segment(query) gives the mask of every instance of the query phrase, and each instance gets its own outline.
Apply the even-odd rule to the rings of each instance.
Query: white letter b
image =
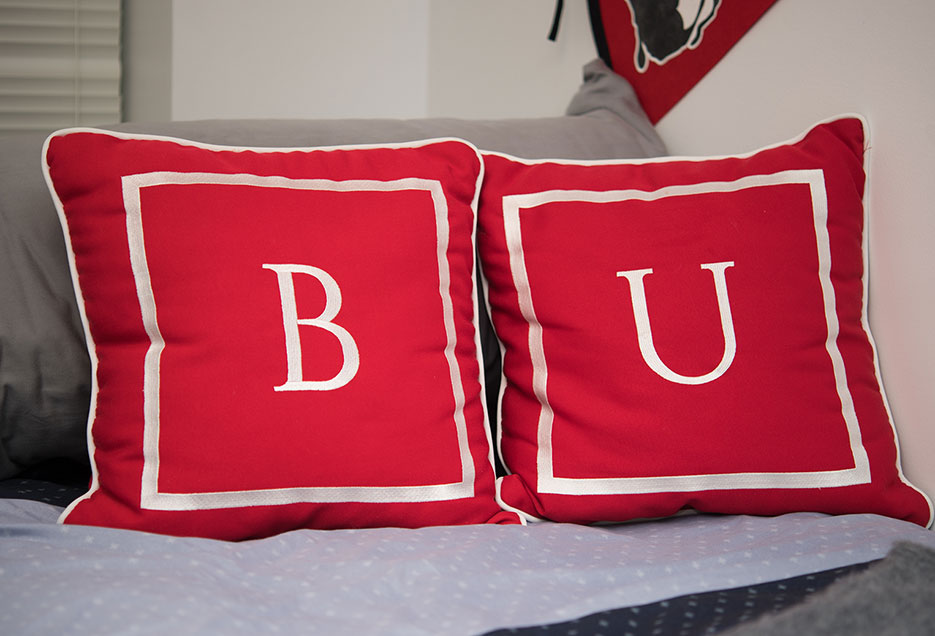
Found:
[[[355,341],[347,330],[333,322],[341,307],[342,300],[340,288],[334,278],[322,269],[313,266],[293,264],[263,264],[263,268],[272,270],[277,274],[280,296],[286,349],[287,369],[287,379],[285,383],[274,387],[275,391],[333,390],[348,384],[356,374],[359,367],[359,352]],[[337,338],[342,350],[343,362],[341,370],[329,380],[303,380],[302,353],[298,325],[314,326],[329,332]],[[325,292],[325,307],[317,318],[298,318],[293,278],[294,274],[304,274],[312,276],[320,282]]]

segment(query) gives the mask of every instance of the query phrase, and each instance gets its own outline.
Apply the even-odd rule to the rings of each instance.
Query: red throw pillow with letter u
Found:
[[[844,117],[818,125],[797,140],[738,157],[601,162],[525,161],[498,155],[485,156],[487,171],[481,199],[480,251],[494,326],[505,351],[499,446],[509,474],[499,483],[503,502],[529,516],[564,521],[591,522],[665,516],[686,508],[723,513],[776,514],[794,511],[871,512],[931,524],[932,503],[901,476],[897,442],[884,397],[866,317],[865,122],[858,117]]]
[[[66,510],[62,521],[229,539],[258,537],[296,528],[437,525],[517,520],[497,506],[478,359],[473,236],[482,163],[475,147],[448,139],[396,146],[319,149],[256,149],[215,147],[187,141],[67,129],[50,137],[46,145],[46,176],[61,215],[93,361],[92,415],[89,434],[94,475],[90,491]]]

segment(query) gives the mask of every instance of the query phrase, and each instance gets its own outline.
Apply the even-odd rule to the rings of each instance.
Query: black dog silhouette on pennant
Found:
[[[697,47],[701,41],[705,27],[715,19],[721,0],[626,0],[630,9],[636,36],[635,66],[640,73],[645,72],[651,60],[661,66],[685,50]]]

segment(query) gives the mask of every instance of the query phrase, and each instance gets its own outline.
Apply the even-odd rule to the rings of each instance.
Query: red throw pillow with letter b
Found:
[[[256,149],[219,147],[171,139],[71,129],[51,136],[46,145],[46,173],[62,217],[94,367],[90,444],[94,473],[90,492],[64,511],[63,521],[230,539],[258,537],[296,528],[415,526],[516,520],[496,505],[478,357],[473,235],[481,165],[477,150],[462,141],[444,140],[395,146],[316,149]]]

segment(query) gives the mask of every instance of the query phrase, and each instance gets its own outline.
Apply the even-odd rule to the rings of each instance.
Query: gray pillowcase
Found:
[[[61,227],[42,175],[40,150],[49,131],[0,138],[0,478],[11,477],[50,460],[67,459],[88,464],[86,434],[90,393],[90,365],[66,256]],[[119,131],[170,136],[223,145],[266,147],[297,147],[399,142],[438,137],[461,137],[481,148],[527,158],[602,159],[656,156],[665,153],[664,145],[647,119],[628,83],[597,59],[584,66],[584,81],[562,117],[496,120],[427,119],[233,120],[116,124],[105,128]],[[488,379],[499,378],[499,350],[483,311],[481,329]],[[495,405],[497,387],[494,381],[488,387],[488,404]]]

